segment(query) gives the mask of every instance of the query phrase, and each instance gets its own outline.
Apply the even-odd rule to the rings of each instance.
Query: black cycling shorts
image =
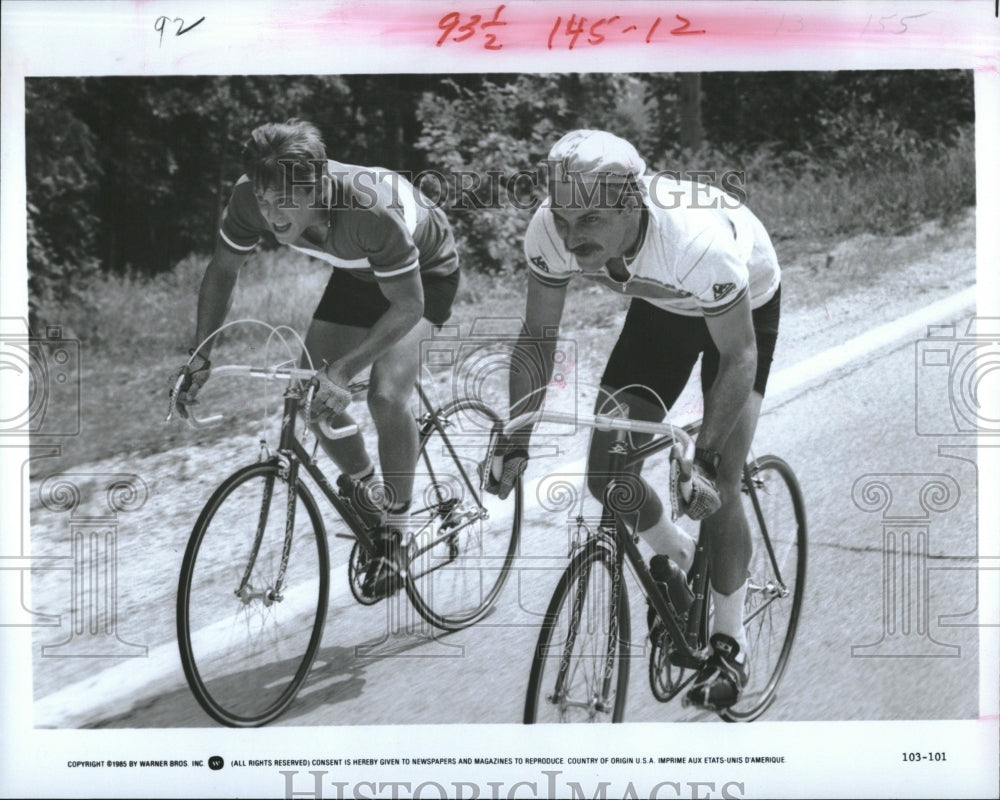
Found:
[[[351,275],[349,271],[335,268],[312,318],[321,321],[370,329],[391,305],[379,288],[377,282],[361,280]],[[422,276],[424,299],[424,310],[422,316],[437,326],[443,325],[451,315],[451,309],[459,284],[459,269],[447,275]]]
[[[701,382],[703,394],[710,388],[718,371],[719,353],[709,333],[703,316],[683,316],[666,311],[638,298],[632,300],[619,338],[610,356],[601,383],[615,390],[631,384],[643,384],[656,392],[669,409],[684,389],[699,355],[702,355]],[[780,285],[773,297],[765,304],[752,312],[757,350],[756,374],[753,389],[764,396],[777,338],[780,313]]]

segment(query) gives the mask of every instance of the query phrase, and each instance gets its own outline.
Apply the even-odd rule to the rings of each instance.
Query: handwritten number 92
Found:
[[[162,47],[162,42],[165,31],[168,25],[172,24],[176,24],[177,28],[173,35],[180,36],[190,31],[205,20],[204,16],[186,27],[183,18],[170,18],[166,16],[160,16],[155,19],[154,28],[160,35],[159,44]]]

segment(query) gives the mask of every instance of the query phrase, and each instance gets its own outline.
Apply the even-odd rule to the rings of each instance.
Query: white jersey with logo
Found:
[[[758,308],[774,296],[780,281],[780,269],[769,236],[757,216],[731,196],[714,187],[675,179],[663,173],[639,178],[648,191],[643,200],[648,210],[646,229],[638,252],[625,263],[630,276],[625,282],[614,279],[604,266],[594,273],[583,270],[557,233],[547,198],[531,219],[523,245],[530,269],[544,284],[565,285],[571,276],[580,275],[626,295],[638,297],[668,311],[686,316],[717,315],[725,312],[749,293],[752,308]]]

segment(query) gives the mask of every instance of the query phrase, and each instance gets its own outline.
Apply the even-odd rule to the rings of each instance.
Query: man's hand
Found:
[[[501,499],[506,499],[526,469],[529,457],[527,449],[524,445],[501,441],[497,445],[489,464],[484,461],[478,465],[479,476],[485,491],[496,495]]]
[[[187,405],[196,403],[196,396],[201,387],[207,382],[211,372],[211,361],[200,354],[193,354],[191,360],[173,372],[170,381],[170,396],[178,413],[184,418],[188,418]],[[178,380],[181,381],[178,389]]]
[[[671,450],[670,485],[671,500],[675,519],[684,514],[694,520],[700,520],[718,511],[721,506],[721,499],[716,483],[716,465],[709,463],[696,455],[692,462],[685,459],[681,445],[676,443]]]
[[[346,387],[349,381],[333,364],[317,371],[313,379],[317,387],[312,399],[310,409],[310,421],[314,423],[326,418],[340,414],[347,408],[351,400],[351,394]]]

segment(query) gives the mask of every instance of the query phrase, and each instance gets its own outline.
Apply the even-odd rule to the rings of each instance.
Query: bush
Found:
[[[447,196],[441,197],[431,188],[432,199],[442,200],[467,267],[492,273],[511,273],[523,263],[522,239],[530,217],[543,195],[544,187],[536,171],[554,142],[567,131],[583,127],[607,128],[641,143],[644,128],[636,122],[642,118],[644,87],[639,79],[625,75],[521,75],[505,83],[488,79],[475,91],[444,80],[441,91],[425,92],[416,111],[423,130],[415,146],[424,153],[428,166],[448,176],[469,172],[485,177],[486,186],[478,192],[479,206],[450,186]],[[513,182],[525,169],[534,173],[534,177]]]
[[[43,306],[52,301],[65,302],[79,299],[79,288],[98,270],[98,261],[93,248],[100,220],[94,211],[97,188],[102,172],[97,156],[97,141],[92,132],[72,114],[63,101],[62,93],[49,84],[27,81],[25,129],[27,191],[26,205],[27,261],[29,280],[29,314],[33,330],[44,323]]]

